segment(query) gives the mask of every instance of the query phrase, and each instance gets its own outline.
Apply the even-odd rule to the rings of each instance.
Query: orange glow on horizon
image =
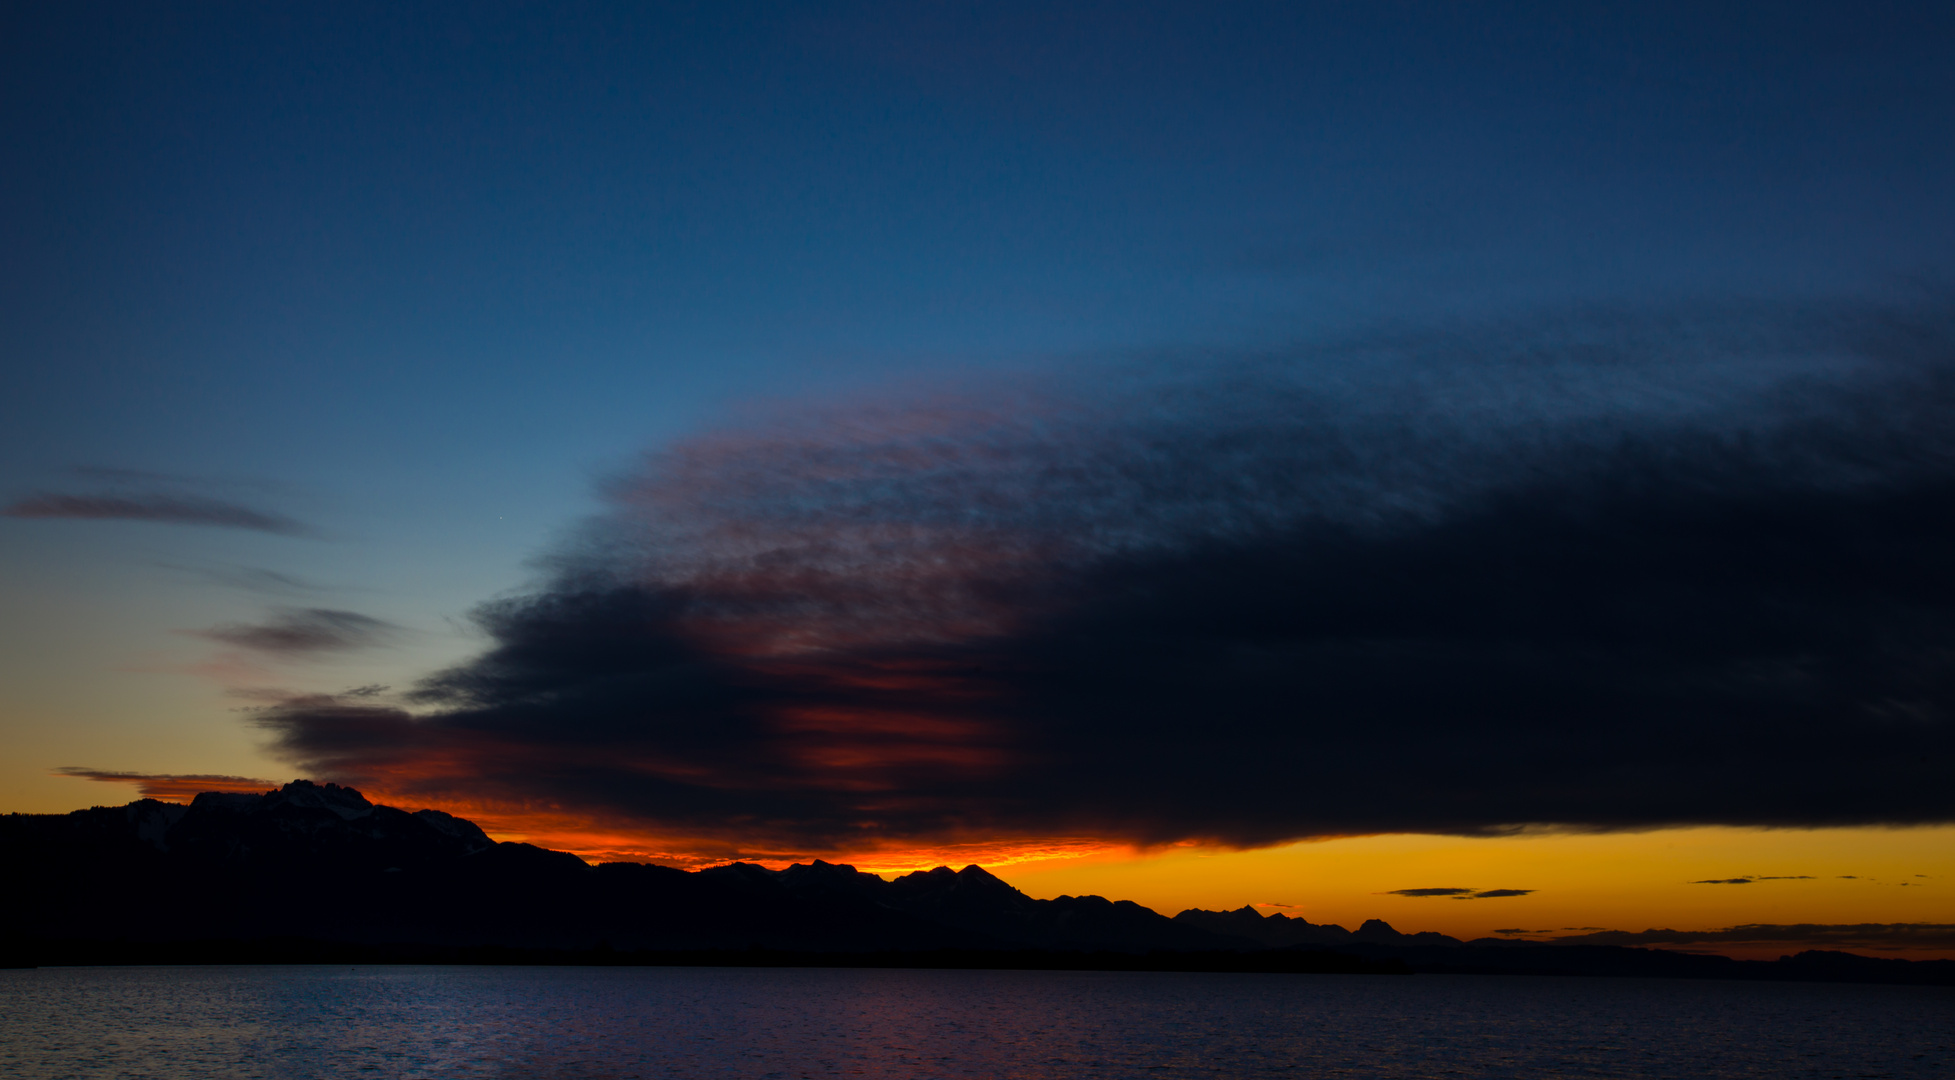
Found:
[[[438,809],[475,822],[494,839],[525,843],[573,854],[592,864],[619,861],[656,863],[689,870],[741,861],[777,869],[818,859],[885,876],[944,866],[956,868],[974,864],[991,869],[1042,861],[1118,857],[1134,851],[1130,844],[1087,837],[1031,837],[909,842],[894,840],[884,846],[817,849],[753,838],[743,843],[711,836],[684,836],[650,827],[635,830],[593,821],[583,816],[545,809],[399,797],[376,790],[365,792],[371,800],[405,807]]]
[[[1193,907],[1222,911],[1246,906],[1355,930],[1366,919],[1379,918],[1406,932],[1433,930],[1467,940],[1494,936],[1544,938],[1597,930],[1710,930],[1758,924],[1797,925],[1916,924],[1943,927],[1935,939],[1955,943],[1955,825],[1902,828],[1761,829],[1709,826],[1609,833],[1531,831],[1507,837],[1473,838],[1400,834],[1313,841],[1249,850],[1186,846],[1130,855],[1028,863],[1000,876],[1034,897],[1090,893],[1133,900],[1168,915]],[[1656,944],[1661,947],[1767,959],[1829,944],[1763,940],[1750,943]],[[1471,900],[1397,895],[1395,889],[1466,888],[1529,890],[1523,895]],[[1865,943],[1852,949],[1866,954],[1955,959],[1955,944],[1892,951]]]
[[[1347,837],[1236,851],[1189,842],[1144,850],[1129,843],[1087,836],[891,840],[880,846],[820,850],[750,838],[684,836],[662,830],[609,827],[575,815],[529,807],[436,806],[478,822],[493,836],[570,852],[590,862],[635,861],[692,869],[743,861],[776,869],[817,858],[887,877],[942,866],[981,865],[1035,898],[1092,894],[1134,901],[1168,916],[1193,907],[1224,911],[1245,906],[1355,929],[1367,919],[1382,918],[1405,933],[1432,930],[1468,940],[1495,936],[1542,939],[1598,930],[1712,930],[1756,924],[1917,924],[1949,927],[1943,939],[1955,939],[1955,827],[1777,830],[1719,827],[1676,828],[1633,833],[1528,832],[1492,839],[1399,834]],[[1757,941],[1652,945],[1762,959],[1839,944]],[[1440,887],[1528,890],[1525,895],[1468,901],[1395,895],[1395,890]],[[1870,942],[1849,946],[1864,954],[1955,959],[1955,947],[1901,947]],[[1749,885],[1710,884],[1742,875],[1756,877]]]

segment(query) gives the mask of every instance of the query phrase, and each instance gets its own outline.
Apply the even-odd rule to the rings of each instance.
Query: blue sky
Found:
[[[77,6],[10,9],[0,59],[0,498],[158,491],[260,508],[306,524],[305,535],[139,521],[0,518],[0,809],[63,809],[96,792],[45,772],[60,765],[281,776],[239,714],[238,690],[403,684],[478,647],[468,610],[535,578],[531,562],[597,508],[596,483],[663,445],[762,412],[914,385],[1088,370],[1132,356],[1185,363],[1398,327],[1475,324],[1557,310],[1916,296],[1945,286],[1955,220],[1955,85],[1949,13],[1922,4],[561,5]],[[280,607],[361,611],[401,629],[377,648],[308,658],[257,656],[254,671],[212,667],[211,627],[262,621]]]

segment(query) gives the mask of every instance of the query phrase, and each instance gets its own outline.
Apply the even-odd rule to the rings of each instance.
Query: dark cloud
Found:
[[[1694,881],[1690,883],[1705,884],[1748,884],[1753,883],[1756,879],[1748,877],[1738,877],[1740,878],[1718,879],[1709,879]]]
[[[293,536],[310,535],[312,531],[302,523],[285,516],[233,502],[194,495],[153,493],[123,494],[84,494],[46,493],[19,500],[0,510],[0,514],[17,518],[129,520],[236,528]]]
[[[268,622],[257,624],[236,624],[193,632],[198,636],[233,646],[271,653],[290,655],[349,650],[380,644],[399,629],[395,624],[350,611],[316,608],[283,610]]]
[[[93,769],[82,767],[63,767],[55,770],[57,775],[100,782],[130,784],[136,786],[143,797],[185,802],[204,791],[263,792],[280,787],[278,782],[218,774],[161,774]]]
[[[549,588],[481,609],[491,646],[478,659],[428,679],[404,709],[345,699],[298,700],[261,714],[284,754],[314,774],[430,800],[539,805],[735,850],[815,851],[976,835],[1263,844],[1301,837],[1404,831],[1492,835],[1528,825],[1607,830],[1693,824],[1812,826],[1955,821],[1955,669],[1955,320],[1944,306],[1570,317],[1203,362],[1176,360],[1076,381],[792,417],[673,446],[609,488],[613,510],[558,556]]]
[[[1442,897],[1460,900],[1511,897],[1528,895],[1535,891],[1530,889],[1512,889],[1508,888],[1484,890],[1452,887],[1433,887],[1390,890],[1387,894],[1407,897],[1420,898]]]
[[[1556,938],[1563,943],[1640,946],[1737,945],[1787,945],[1807,948],[1877,950],[1887,951],[1955,949],[1955,924],[1905,923],[1887,924],[1867,923],[1859,924],[1751,924],[1712,930],[1690,931],[1655,929],[1633,932],[1611,930]]]

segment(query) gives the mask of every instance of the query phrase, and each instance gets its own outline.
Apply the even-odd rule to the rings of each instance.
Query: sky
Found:
[[[13,6],[0,28],[0,811],[39,812],[315,777],[598,859],[846,861],[883,872],[978,861],[1036,896],[1095,891],[1173,910],[1240,907],[1475,936],[1673,933],[1625,940],[1773,956],[1803,942],[1955,956],[1955,584],[1945,556],[1955,538],[1955,203],[1955,15],[1926,4],[1195,4]]]

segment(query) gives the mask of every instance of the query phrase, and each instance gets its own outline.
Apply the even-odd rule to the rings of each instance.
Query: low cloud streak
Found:
[[[278,782],[218,774],[167,774],[104,770],[73,766],[55,769],[56,775],[99,782],[136,785],[142,797],[177,802],[188,802],[200,793],[209,791],[258,793],[279,788]]]
[[[1385,894],[1410,898],[1443,898],[1461,900],[1516,897],[1529,895],[1535,891],[1531,889],[1502,888],[1485,890],[1457,887],[1427,887],[1390,890]]]
[[[235,624],[192,632],[197,636],[228,645],[276,655],[298,656],[358,649],[383,643],[400,629],[394,624],[351,611],[317,608],[283,610],[267,622],[255,624]]]
[[[294,519],[230,501],[191,495],[171,494],[99,494],[44,493],[14,502],[0,511],[5,516],[32,519],[121,520],[244,529],[288,536],[308,536],[313,530]]]

